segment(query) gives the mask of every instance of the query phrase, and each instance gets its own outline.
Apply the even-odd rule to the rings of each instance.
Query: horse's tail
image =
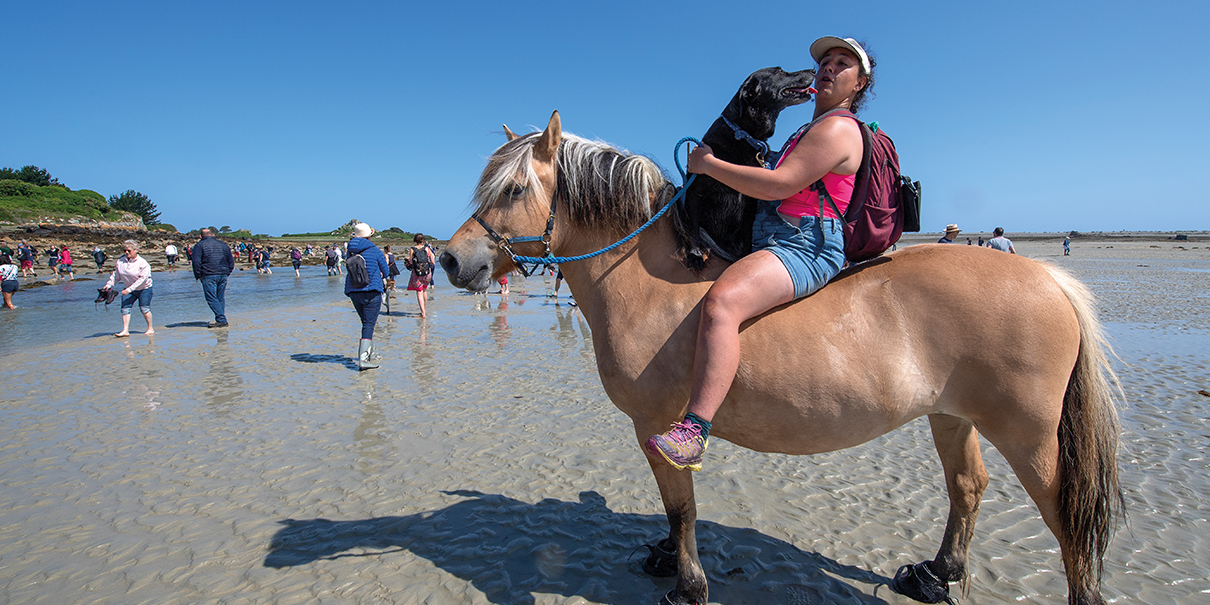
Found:
[[[1059,443],[1059,480],[1058,513],[1063,532],[1064,550],[1070,552],[1067,569],[1069,583],[1075,586],[1098,587],[1103,569],[1103,559],[1118,521],[1124,517],[1125,503],[1119,484],[1117,466],[1119,423],[1114,394],[1124,397],[1117,377],[1109,365],[1108,355],[1112,353],[1097,317],[1093,296],[1084,285],[1060,269],[1047,265],[1048,269],[1070,302],[1077,316],[1080,333],[1079,352],[1064,398],[1058,433]]]

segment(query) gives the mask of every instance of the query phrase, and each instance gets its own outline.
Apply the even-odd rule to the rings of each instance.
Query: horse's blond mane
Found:
[[[556,193],[567,206],[570,220],[575,224],[610,231],[627,231],[643,223],[671,197],[674,188],[658,165],[647,157],[630,153],[600,141],[591,141],[569,133],[563,133],[557,157]],[[532,133],[517,138],[500,147],[489,158],[475,191],[472,203],[475,212],[484,211],[500,200],[505,199],[516,184],[534,188],[530,193],[540,199],[549,201],[551,192],[545,190],[533,169],[533,147],[540,134]]]

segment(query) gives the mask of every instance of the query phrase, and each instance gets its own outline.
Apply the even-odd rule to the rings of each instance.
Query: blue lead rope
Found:
[[[678,154],[680,147],[689,141],[701,145],[700,141],[692,137],[684,137],[674,146],[674,161],[684,184],[667,204],[641,226],[631,233],[613,244],[589,254],[567,257],[557,257],[549,254],[545,257],[513,256],[513,261],[518,264],[527,263],[537,265],[547,266],[589,259],[612,250],[626,243],[638,235],[660,218],[673,206],[683,199],[688,186],[694,181],[696,175],[688,175],[681,165]],[[512,238],[512,242],[535,240],[542,238]]]

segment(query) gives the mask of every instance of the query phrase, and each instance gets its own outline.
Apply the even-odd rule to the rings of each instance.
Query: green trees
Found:
[[[119,195],[111,195],[108,201],[110,207],[119,210],[132,212],[141,216],[145,225],[149,227],[159,223],[160,212],[157,211],[155,204],[151,202],[150,198],[139,192],[132,190],[128,190]]]
[[[38,186],[56,186],[65,187],[58,180],[50,175],[49,172],[34,165],[27,165],[18,170],[6,167],[0,169],[0,180],[4,180],[11,179],[26,182]]]

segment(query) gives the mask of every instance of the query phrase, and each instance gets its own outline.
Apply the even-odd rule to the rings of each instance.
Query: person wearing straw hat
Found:
[[[936,243],[949,244],[953,244],[960,230],[957,224],[950,224],[946,226],[943,237]]]
[[[362,326],[358,352],[357,363],[359,371],[380,367],[371,361],[373,356],[373,334],[376,322],[381,309],[384,286],[383,277],[389,274],[389,268],[385,256],[378,247],[368,239],[374,231],[367,223],[356,223],[353,229],[353,237],[347,242],[350,261],[358,254],[364,263],[365,276],[354,276],[354,264],[350,263],[346,276],[345,293],[350,299],[361,321]],[[364,285],[354,283],[355,277],[365,279]]]

